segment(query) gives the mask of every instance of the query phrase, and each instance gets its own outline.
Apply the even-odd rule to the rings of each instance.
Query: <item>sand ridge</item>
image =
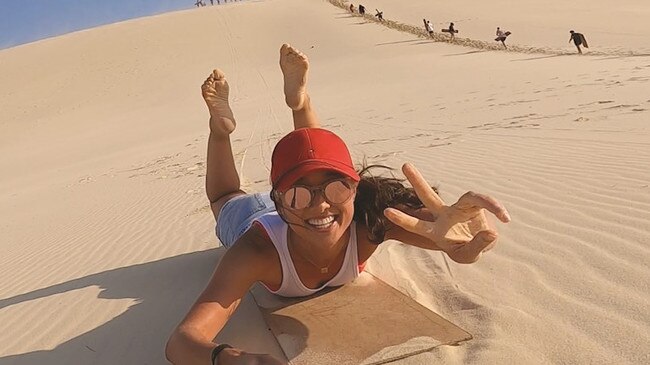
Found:
[[[349,15],[362,18],[370,22],[403,32],[409,33],[436,42],[444,42],[485,51],[498,51],[522,53],[553,55],[559,56],[564,55],[572,55],[576,53],[575,50],[559,49],[551,47],[529,46],[516,44],[508,45],[507,49],[497,42],[491,42],[459,36],[455,36],[453,39],[447,34],[437,30],[430,34],[426,32],[422,25],[413,25],[391,19],[385,15],[381,21],[375,16],[373,11],[369,10],[364,14],[359,14],[357,10]],[[621,49],[613,50],[597,50],[587,50],[586,54],[594,56],[649,56],[648,50],[625,50]],[[343,0],[328,0],[331,4],[347,11],[349,11],[350,2]]]

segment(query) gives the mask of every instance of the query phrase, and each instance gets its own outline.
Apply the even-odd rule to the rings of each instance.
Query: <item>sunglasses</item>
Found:
[[[330,204],[342,204],[349,200],[355,192],[356,186],[352,180],[344,178],[329,181],[321,185],[313,187],[300,185],[295,185],[283,192],[276,191],[275,195],[282,204],[283,207],[298,210],[304,209],[310,207],[315,199],[316,193],[322,193],[325,200]]]

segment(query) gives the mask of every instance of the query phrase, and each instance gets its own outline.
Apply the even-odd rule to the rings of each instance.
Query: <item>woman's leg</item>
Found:
[[[214,215],[216,220],[223,204],[236,195],[245,194],[240,189],[240,180],[236,169],[229,136],[234,131],[236,123],[228,101],[229,87],[224,74],[221,70],[215,69],[211,75],[207,78],[202,87],[202,94],[210,113],[210,132],[208,144],[207,155],[206,192]]]
[[[240,188],[240,182],[233,157],[229,135],[234,131],[236,124],[233,114],[228,102],[229,87],[224,74],[221,70],[215,69],[204,83],[202,88],[203,96],[210,112],[210,135],[208,145],[206,183],[206,191],[213,213],[217,219],[222,206],[234,196],[245,194]],[[320,122],[311,105],[309,96],[306,91],[307,75],[309,64],[307,56],[285,43],[281,48],[280,64],[284,77],[284,88],[286,104],[293,110],[294,128],[320,128]]]
[[[309,62],[306,55],[287,44],[283,44],[280,51],[280,65],[284,78],[284,90],[286,103],[293,111],[294,129],[305,128],[320,128],[320,122],[310,103],[310,98],[306,91],[307,77]]]

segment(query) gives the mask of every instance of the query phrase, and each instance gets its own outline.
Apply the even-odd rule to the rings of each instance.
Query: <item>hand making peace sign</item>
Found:
[[[478,260],[481,254],[494,246],[498,234],[490,225],[484,213],[485,209],[493,214],[505,224],[511,220],[507,210],[497,201],[492,197],[472,192],[465,193],[455,204],[448,206],[443,201],[424,179],[418,170],[411,163],[403,164],[403,172],[413,187],[417,195],[435,219],[431,221],[420,219],[393,208],[388,208],[383,212],[390,221],[406,230],[417,234],[431,240],[453,260],[460,263],[472,263]]]

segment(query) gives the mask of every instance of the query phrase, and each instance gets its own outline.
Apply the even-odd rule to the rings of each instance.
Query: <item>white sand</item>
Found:
[[[454,19],[461,36],[490,41],[496,24],[513,31],[512,44],[571,52],[567,30],[573,28],[586,34],[597,57],[488,51],[437,43],[354,18],[325,1],[277,0],[202,8],[114,24],[0,51],[0,281],[0,364],[162,364],[165,339],[204,286],[221,253],[203,191],[207,113],[200,97],[200,85],[211,69],[218,66],[228,74],[238,126],[233,143],[247,190],[267,190],[270,154],[276,140],[291,129],[290,113],[284,104],[278,60],[278,47],[286,41],[306,52],[311,60],[310,92],[324,125],[346,138],[356,158],[396,166],[412,160],[450,202],[469,189],[492,194],[507,206],[515,221],[500,227],[501,243],[474,265],[445,264],[440,253],[423,251],[396,243],[384,245],[370,263],[371,271],[475,335],[471,342],[410,358],[401,364],[436,363],[646,363],[650,361],[650,248],[650,135],[648,126],[650,63],[647,57],[622,57],[626,52],[646,53],[650,26],[634,19],[646,19],[650,5],[641,0],[594,6],[588,14],[570,15],[579,2],[546,1],[551,4],[525,13],[508,5],[478,8],[476,4],[410,1],[408,5],[378,0],[365,4],[369,11],[379,7],[387,18],[420,27],[423,11],[437,25]],[[224,335],[247,350],[277,352],[254,309],[248,302]]]

